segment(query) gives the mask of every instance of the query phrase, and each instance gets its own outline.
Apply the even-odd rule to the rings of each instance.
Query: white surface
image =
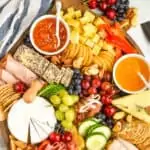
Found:
[[[10,131],[17,139],[26,143],[27,143],[28,138],[28,134],[29,128],[30,126],[31,143],[34,144],[38,143],[44,140],[48,137],[51,132],[53,132],[56,122],[56,120],[53,107],[43,98],[39,97],[36,97],[34,101],[34,102],[29,104],[25,103],[23,99],[19,100],[11,109],[8,115],[8,127]],[[35,118],[33,119],[38,120],[41,122],[40,127],[35,123],[36,129],[35,128],[31,122],[30,118]],[[51,127],[47,126],[47,121]],[[38,133],[35,131],[38,130]]]
[[[128,32],[129,34],[135,41],[142,50],[145,56],[147,61],[150,63],[150,42],[149,42],[144,34],[144,33],[140,25],[142,23],[147,22],[145,21],[150,21],[150,0],[130,0],[131,6],[139,8],[138,9],[138,23],[137,27],[133,28],[131,28]]]

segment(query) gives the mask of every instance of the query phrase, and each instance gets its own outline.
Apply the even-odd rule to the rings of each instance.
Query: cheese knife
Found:
[[[150,40],[150,21],[146,22],[142,24],[141,25],[143,31],[145,35],[149,42]]]

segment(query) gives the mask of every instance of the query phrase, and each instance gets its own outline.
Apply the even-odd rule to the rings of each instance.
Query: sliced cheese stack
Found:
[[[31,143],[34,144],[38,143],[44,140],[48,137],[50,133],[54,131],[56,120],[54,112],[54,108],[52,107],[50,103],[49,103],[44,99],[40,97],[36,97],[34,101],[32,101],[34,102],[29,104],[25,103],[23,99],[20,99],[11,109],[8,115],[8,127],[10,131],[16,138],[17,139],[26,143],[28,142],[29,136],[29,132],[30,130],[30,135]]]
[[[112,104],[118,108],[130,114],[135,117],[148,123],[150,123],[150,90],[146,91],[145,91],[138,94],[126,96],[118,99],[117,100],[113,100]]]

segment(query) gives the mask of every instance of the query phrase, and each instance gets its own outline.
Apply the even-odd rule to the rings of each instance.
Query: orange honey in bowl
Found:
[[[139,76],[138,73],[139,72],[143,75],[146,80],[149,81],[150,77],[150,72],[148,63],[146,61],[143,56],[135,54],[131,54],[124,56],[118,60],[115,65],[113,74],[115,82],[118,86],[119,88],[128,93],[137,92],[145,88],[145,85]]]

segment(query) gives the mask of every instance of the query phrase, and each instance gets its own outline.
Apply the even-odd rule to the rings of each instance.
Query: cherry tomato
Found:
[[[97,1],[95,0],[89,0],[88,4],[89,6],[89,8],[94,9],[97,7]]]
[[[95,94],[97,94],[97,89],[94,87],[90,87],[88,90],[88,92],[90,95]]]
[[[105,106],[104,111],[105,115],[108,117],[112,117],[116,112],[116,108],[112,107],[114,106],[108,105],[110,106]]]
[[[24,83],[20,82],[19,82],[15,84],[14,87],[15,91],[18,93],[23,94],[24,93],[26,88]]]
[[[60,142],[61,138],[60,134],[55,132],[54,132],[50,134],[49,138],[52,143],[56,142]]]
[[[45,150],[45,148],[46,148],[49,143],[50,145],[50,141],[48,140],[46,140],[42,142],[38,148],[38,150]]]
[[[72,133],[70,132],[66,132],[61,136],[61,140],[64,142],[68,142],[72,141]]]
[[[108,91],[112,86],[113,85],[109,82],[105,81],[106,82],[102,82],[101,86],[101,90],[106,91]]]
[[[102,96],[101,101],[104,105],[110,105],[112,102],[112,98],[109,96]]]
[[[92,82],[92,86],[96,88],[99,88],[101,84],[101,81],[98,79],[93,79]]]

